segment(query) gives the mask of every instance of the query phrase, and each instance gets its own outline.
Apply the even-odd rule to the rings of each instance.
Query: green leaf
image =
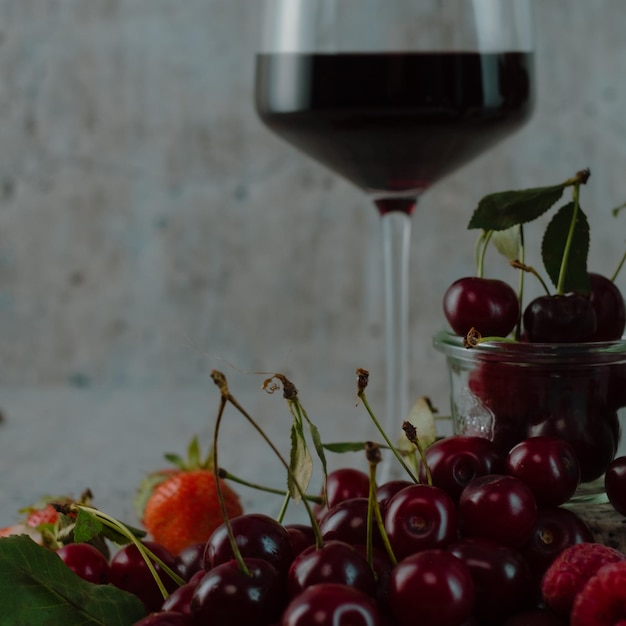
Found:
[[[298,489],[298,484],[302,492],[306,492],[311,479],[313,468],[313,462],[307,446],[303,431],[302,424],[299,420],[293,419],[291,431],[290,470],[288,477],[288,489],[291,496],[295,502],[299,502],[302,498]]]
[[[304,416],[309,428],[310,435],[313,442],[314,448],[322,466],[323,481],[324,493],[326,489],[327,469],[327,462],[321,436],[319,430],[315,424],[308,418],[307,414],[303,411]]]
[[[590,237],[588,220],[579,206],[576,216],[573,236],[567,262],[566,272],[560,289],[561,293],[575,292],[586,295],[590,290],[590,285],[587,267],[587,260]],[[547,274],[554,285],[558,287],[562,261],[575,208],[575,204],[571,202],[561,208],[554,216],[549,223],[544,234],[542,242],[542,258]]]
[[[86,582],[73,573],[53,552],[37,544],[26,535],[0,538],[0,589],[1,623],[13,626],[92,626],[131,626],[145,615],[145,610],[138,598],[111,585],[97,585]]]
[[[469,222],[468,229],[479,229],[499,231],[504,230],[516,225],[529,222],[539,217],[551,208],[561,197],[566,184],[558,184],[560,185],[515,191],[498,192],[485,196],[480,202]]]
[[[80,543],[89,541],[103,531],[103,526],[99,520],[93,515],[80,508],[74,526],[74,540],[76,543]]]
[[[491,239],[491,242],[502,256],[509,260],[518,260],[520,255],[520,224],[515,225],[502,231],[493,232]]]

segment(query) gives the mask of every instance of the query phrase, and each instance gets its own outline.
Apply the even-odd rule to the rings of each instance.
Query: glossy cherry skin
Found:
[[[529,539],[520,549],[536,579],[539,580],[557,556],[568,547],[578,543],[594,541],[594,535],[589,527],[574,511],[561,507],[551,507],[538,510],[536,523]]]
[[[341,501],[358,497],[368,497],[369,493],[369,476],[364,472],[355,468],[343,467],[334,470],[328,473],[326,484],[326,504],[315,508],[316,516],[319,518],[323,517],[327,510],[334,507]]]
[[[368,498],[352,498],[341,502],[329,509],[319,522],[320,529],[324,541],[334,540],[343,541],[352,545],[367,544],[367,530]],[[381,536],[375,521],[373,519],[373,540],[376,545],[381,545]]]
[[[190,614],[186,614],[174,611],[160,611],[151,613],[134,624],[133,626],[195,626],[195,622],[193,618]]]
[[[89,582],[97,584],[105,584],[109,582],[109,563],[105,556],[97,549],[93,546],[87,543],[71,543],[63,546],[56,550],[57,555],[61,558],[68,567],[81,578]]]
[[[191,610],[198,623],[206,623],[212,626],[230,626],[234,624],[252,624],[263,626],[272,624],[278,620],[286,604],[283,577],[275,567],[263,559],[245,558],[244,561],[250,573],[243,572],[235,560],[229,561],[216,566],[205,574],[198,583],[190,602]]]
[[[134,594],[142,601],[148,612],[158,611],[164,600],[163,596],[140,552],[134,544],[128,544],[120,549],[110,560],[109,582],[119,588]],[[144,545],[176,573],[177,563],[175,557],[163,547],[153,541],[143,541]],[[154,566],[167,591],[171,593],[179,586],[162,569],[156,562]]]
[[[237,544],[243,557],[264,559],[278,569],[282,574],[286,573],[293,559],[293,550],[289,534],[283,525],[267,515],[255,513],[250,513],[233,518],[230,522]],[[209,538],[206,545],[203,558],[205,570],[209,570],[217,565],[230,561],[234,558],[225,525],[221,524],[212,534]]]
[[[312,526],[298,523],[284,524],[289,535],[292,547],[293,555],[294,557],[305,549],[315,544],[315,534]]]
[[[588,273],[591,285],[590,301],[596,315],[597,329],[591,340],[596,341],[613,341],[622,338],[626,324],[626,308],[623,297],[618,287],[609,279],[597,273]]]
[[[415,484],[400,491],[388,501],[384,515],[384,527],[396,558],[401,559],[418,551],[433,548],[443,548],[457,538],[457,513],[455,503],[445,491],[436,487],[423,484]]]
[[[382,507],[386,506],[387,501],[402,489],[408,486],[415,484],[414,482],[408,480],[398,479],[394,479],[381,484],[377,488],[376,493],[376,497],[379,504]]]
[[[510,451],[506,460],[506,473],[516,477],[525,482],[532,490],[538,507],[548,507],[557,506],[566,502],[573,496],[580,482],[581,473],[578,458],[572,446],[563,439],[555,437],[539,436],[528,438],[514,446]]]
[[[193,583],[189,582],[182,585],[173,591],[164,601],[161,607],[161,611],[171,611],[180,613],[191,614],[191,600],[200,580],[193,581]]]
[[[325,583],[310,586],[291,600],[284,613],[280,622],[280,626],[383,626],[387,624],[373,600],[362,592],[349,586],[335,583]]]
[[[506,475],[487,475],[474,480],[464,489],[459,500],[459,525],[462,535],[488,538],[507,546],[520,547],[529,539],[536,521],[537,509],[533,493],[525,483],[515,477]]]
[[[433,485],[442,489],[456,501],[465,487],[474,479],[479,476],[504,472],[504,457],[492,441],[484,437],[455,435],[436,441],[426,449],[425,454],[426,461],[431,473]],[[420,466],[420,480],[425,483],[427,475],[423,462]]]
[[[462,560],[445,550],[434,549],[419,552],[409,556],[399,562],[392,570],[389,583],[389,603],[393,616],[401,626],[414,626],[418,624],[427,624],[431,626],[458,626],[469,619],[474,605],[474,585],[470,569]]]
[[[498,626],[508,617],[533,605],[535,588],[531,571],[526,561],[518,551],[485,538],[465,538],[449,546],[449,551],[468,565],[474,582],[475,596],[473,614],[482,625],[493,624]]]
[[[566,295],[548,295],[540,296],[529,303],[523,314],[524,331],[529,342],[559,343],[571,343],[591,341],[597,330],[597,322],[595,312],[589,299],[583,296],[574,294]]]
[[[615,510],[622,515],[626,517],[626,456],[621,456],[614,459],[609,465],[605,474],[605,489],[608,498]]]
[[[203,569],[204,563],[204,554],[206,542],[202,542],[189,546],[181,551],[176,557],[177,563],[177,570],[181,577],[187,581],[191,579],[194,574]]]
[[[449,287],[444,295],[443,306],[445,316],[456,335],[465,336],[471,328],[475,328],[484,336],[493,336],[504,337],[511,333],[517,323],[520,313],[519,300],[516,293],[508,283],[497,279],[490,279],[475,277],[464,277],[456,281]]]
[[[289,596],[294,597],[304,589],[316,584],[325,583],[337,583],[351,586],[371,596],[375,593],[376,583],[373,572],[364,556],[351,545],[340,541],[328,541],[321,548],[311,547],[306,549],[294,559],[288,573],[287,584]]]

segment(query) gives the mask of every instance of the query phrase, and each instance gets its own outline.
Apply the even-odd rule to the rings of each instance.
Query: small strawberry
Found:
[[[189,445],[187,459],[184,460],[177,455],[169,454],[165,457],[177,467],[165,469],[149,474],[140,485],[135,502],[135,506],[139,519],[154,540],[175,555],[190,545],[206,541],[214,530],[224,521],[219,504],[211,454],[202,461],[198,441],[195,436]],[[243,510],[238,495],[222,480],[220,484],[228,517],[235,517],[242,514]]]
[[[572,626],[626,626],[626,561],[620,561],[602,566],[586,583],[583,588],[577,595],[572,609],[570,622]]]
[[[544,600],[551,609],[566,616],[570,613],[576,597],[586,583],[601,567],[610,563],[626,560],[626,555],[615,549],[598,543],[583,542],[566,548],[553,562],[544,575],[541,589]]]

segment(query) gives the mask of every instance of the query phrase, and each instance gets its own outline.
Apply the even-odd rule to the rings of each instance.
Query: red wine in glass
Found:
[[[417,197],[435,182],[475,157],[524,124],[530,116],[533,104],[532,53],[514,52],[490,53],[468,52],[409,52],[405,53],[370,53],[316,54],[292,53],[260,54],[257,59],[256,104],[259,116],[274,133],[367,192],[380,196],[376,202],[381,213],[397,210],[412,212]]]

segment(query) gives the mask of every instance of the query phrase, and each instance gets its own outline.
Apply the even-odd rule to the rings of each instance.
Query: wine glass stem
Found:
[[[409,256],[411,225],[411,215],[401,211],[392,211],[382,215],[383,256],[385,292],[386,352],[387,369],[386,376],[386,403],[385,430],[391,441],[395,443],[402,433],[402,422],[407,418],[409,409],[409,348],[408,339],[409,317]],[[397,466],[392,461],[392,455],[386,454],[390,461],[384,464],[382,469],[386,479],[391,478],[392,467]]]

